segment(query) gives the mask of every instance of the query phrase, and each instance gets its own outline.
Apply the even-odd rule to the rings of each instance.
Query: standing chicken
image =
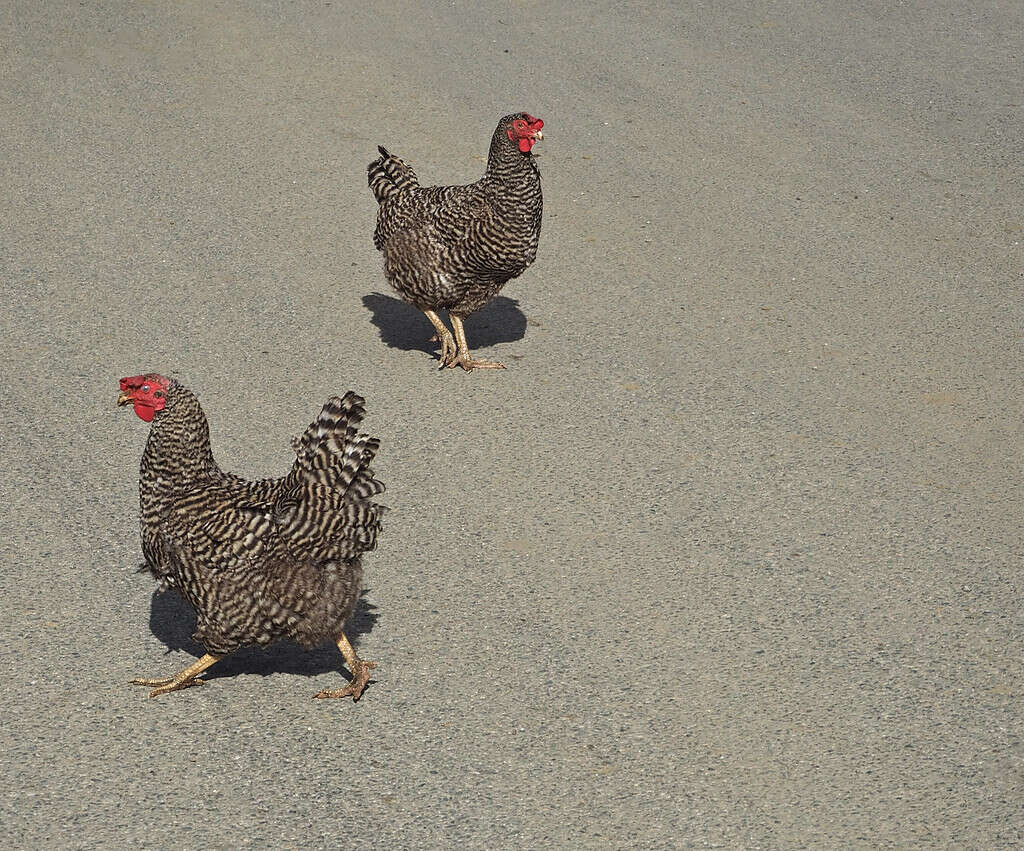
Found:
[[[421,187],[412,168],[380,146],[381,157],[368,165],[368,183],[379,204],[374,243],[383,253],[385,277],[401,296],[424,312],[435,328],[441,347],[441,368],[459,366],[468,371],[477,368],[505,368],[499,363],[471,358],[462,321],[492,299],[506,282],[518,276],[535,260],[541,228],[542,200],[540,173],[530,148],[542,137],[543,122],[524,112],[502,117],[493,135],[485,175],[470,185]],[[449,310],[455,339],[435,312],[441,309]]]
[[[329,399],[315,422],[292,444],[298,458],[284,478],[249,481],[220,470],[211,453],[207,420],[195,395],[177,382],[154,373],[121,379],[118,405],[132,404],[138,417],[152,425],[140,468],[140,495],[142,547],[147,567],[164,587],[174,586],[198,614],[195,638],[208,653],[172,678],[132,681],[155,688],[152,696],[204,683],[197,676],[228,653],[247,645],[265,646],[285,637],[311,648],[327,640],[336,641],[353,674],[347,688],[319,692],[318,698],[360,697],[376,664],[359,659],[345,635],[344,625],[356,606],[361,586],[361,554],[374,548],[385,509],[370,499],[385,489],[369,468],[380,442],[356,431],[364,415],[364,400],[353,392]]]

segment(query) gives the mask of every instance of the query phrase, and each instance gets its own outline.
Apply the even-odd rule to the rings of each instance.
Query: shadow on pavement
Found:
[[[341,672],[348,678],[349,673],[339,650],[331,643],[310,651],[290,641],[282,641],[264,650],[253,647],[243,648],[220,661],[203,676],[207,679],[215,679],[242,674],[266,675],[284,673],[311,676],[333,672]],[[155,591],[151,600],[150,631],[168,648],[168,652],[183,650],[197,657],[205,653],[205,649],[191,638],[196,626],[196,614],[176,591],[171,590],[164,592]],[[372,631],[379,617],[375,606],[366,600],[369,589],[363,589],[356,610],[346,625],[346,634],[354,646],[358,647],[359,637]]]
[[[380,337],[389,347],[408,351],[439,352],[439,345],[428,341],[434,332],[428,320],[417,308],[397,298],[374,292],[363,297],[363,304],[372,314],[371,322],[379,329]],[[518,341],[526,335],[527,317],[520,309],[518,301],[499,295],[466,320],[465,324],[469,347],[474,350],[501,343]]]

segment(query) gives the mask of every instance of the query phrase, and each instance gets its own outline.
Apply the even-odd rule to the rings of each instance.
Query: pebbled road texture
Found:
[[[0,169],[3,173],[2,596],[2,846],[12,848],[441,848],[1012,848],[1024,843],[1020,571],[1024,452],[1022,354],[1024,10],[1012,0],[972,3],[566,3],[111,2],[11,3],[2,19]],[[391,512],[355,625],[360,654],[381,664],[359,704],[310,700],[343,680],[335,651],[242,653],[212,670],[209,685],[152,701],[128,679],[174,672],[194,659],[187,611],[138,573],[137,468],[147,428],[114,404],[121,375],[167,370],[201,393],[221,465],[246,476],[280,475],[290,466],[288,443],[332,392],[364,393]],[[509,363],[507,373],[437,373],[425,319],[389,294],[370,238],[375,212],[364,169],[381,142],[414,165],[425,184],[475,180],[497,118],[519,108],[544,118],[545,224],[537,263],[467,327],[476,352]]]

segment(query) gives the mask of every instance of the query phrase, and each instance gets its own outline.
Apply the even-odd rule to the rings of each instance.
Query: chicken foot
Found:
[[[205,681],[196,677],[223,657],[211,654],[205,654],[202,658],[173,677],[161,679],[133,679],[130,684],[146,686],[157,686],[148,696],[153,697],[173,691],[191,687],[204,685]]]
[[[457,346],[451,334],[435,311],[425,310],[425,314],[436,330],[436,335],[430,339],[441,343],[440,369],[456,365]]]
[[[370,679],[370,671],[377,667],[377,663],[360,660],[344,633],[337,639],[337,645],[344,657],[352,673],[352,678],[348,686],[342,689],[332,690],[324,690],[314,695],[314,699],[353,697],[353,701],[358,701]]]
[[[488,369],[506,369],[505,365],[499,362],[474,359],[471,356],[462,319],[451,313],[451,320],[457,342],[457,353],[448,365],[453,367],[458,365],[468,372],[475,368]]]

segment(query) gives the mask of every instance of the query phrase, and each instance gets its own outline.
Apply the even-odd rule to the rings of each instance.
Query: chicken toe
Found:
[[[358,701],[370,679],[370,671],[378,667],[376,662],[360,660],[343,632],[337,643],[339,649],[343,654],[352,673],[352,679],[345,688],[333,690],[324,690],[315,695],[313,699],[319,699],[353,697],[353,701]]]
[[[131,681],[133,685],[156,687],[149,695],[151,697],[195,686],[206,685],[204,680],[198,679],[198,675],[223,657],[210,654],[205,654],[202,658],[173,677],[169,678],[143,679],[139,678]]]
[[[505,365],[499,362],[476,359],[471,356],[462,319],[452,314],[451,319],[457,342],[457,352],[450,365],[454,366],[458,365],[468,372],[474,369],[506,369]]]
[[[474,369],[507,369],[505,365],[499,362],[475,359],[470,357],[461,355],[457,358],[455,363],[468,372]]]
[[[423,311],[435,328],[436,333],[430,341],[437,341],[441,343],[440,364],[439,369],[456,366],[457,360],[457,347],[452,334],[434,311]]]

